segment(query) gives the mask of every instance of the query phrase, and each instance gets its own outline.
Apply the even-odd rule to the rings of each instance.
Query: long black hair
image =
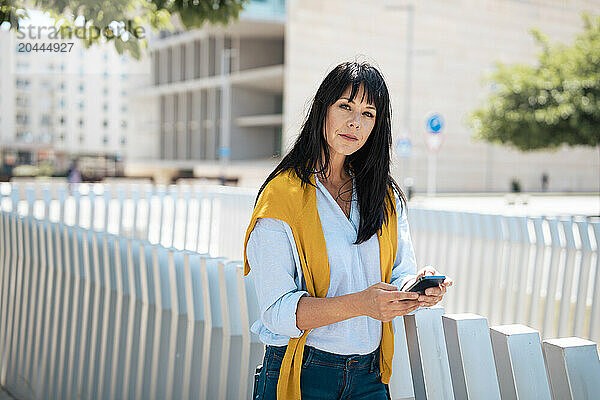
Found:
[[[402,203],[402,207],[406,207],[406,199],[400,188],[390,174],[390,154],[392,141],[391,124],[391,110],[388,89],[380,72],[368,63],[345,62],[335,67],[324,79],[317,91],[306,119],[292,149],[282,160],[268,177],[259,190],[256,201],[267,184],[280,173],[293,169],[302,182],[302,187],[307,184],[312,185],[310,178],[313,173],[325,174],[328,169],[330,158],[329,150],[324,129],[328,107],[337,101],[348,87],[352,85],[350,101],[354,99],[362,83],[364,87],[363,96],[367,95],[367,103],[375,105],[377,113],[374,126],[367,140],[361,148],[345,158],[344,165],[345,170],[354,175],[360,215],[360,225],[355,245],[364,242],[381,229],[383,223],[387,222],[388,204],[391,208],[392,200],[389,192],[390,188],[397,193]]]

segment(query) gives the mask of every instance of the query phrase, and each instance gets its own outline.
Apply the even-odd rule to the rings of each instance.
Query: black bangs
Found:
[[[353,101],[357,94],[361,85],[364,85],[364,91],[361,100],[363,102],[366,94],[368,104],[374,105],[378,109],[387,107],[389,95],[383,78],[379,72],[368,64],[364,63],[347,62],[339,65],[328,75],[324,82],[330,79],[330,85],[323,85],[321,86],[329,86],[330,92],[328,96],[326,95],[327,100],[325,104],[328,106],[336,102],[342,95],[349,85],[351,85],[351,91],[350,100]]]
[[[363,68],[359,68],[355,73],[353,73],[349,80],[352,86],[350,98],[351,102],[355,97],[362,83],[364,86],[364,91],[360,102],[364,101],[365,94],[367,97],[367,103],[374,105],[378,108],[384,105],[386,96],[383,92],[387,92],[383,78],[375,71]]]
[[[375,124],[367,140],[360,149],[345,158],[344,168],[354,175],[360,216],[360,226],[355,244],[359,244],[367,240],[382,228],[382,224],[386,222],[388,208],[391,204],[390,191],[397,194],[404,208],[407,200],[399,187],[389,173],[392,141],[391,122],[391,110],[388,90],[382,75],[376,68],[367,63],[343,62],[329,72],[317,90],[308,113],[293,147],[266,179],[258,193],[256,201],[269,181],[284,171],[293,170],[300,179],[303,185],[313,185],[310,181],[312,176],[316,171],[321,173],[328,170],[330,159],[329,145],[324,134],[328,108],[338,100],[350,85],[351,87],[350,101],[354,101],[362,84],[364,88],[362,102],[367,96],[367,103],[375,106],[376,110]]]

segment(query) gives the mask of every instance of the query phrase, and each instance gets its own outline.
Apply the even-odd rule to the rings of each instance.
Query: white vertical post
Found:
[[[103,312],[104,304],[103,299],[106,293],[105,284],[106,286],[104,271],[104,246],[100,245],[104,242],[105,233],[92,233],[89,239],[92,265],[93,282],[92,286],[93,292],[93,302],[91,324],[91,335],[89,351],[90,352],[88,376],[86,380],[79,386],[84,393],[87,391],[88,395],[93,398],[98,396],[98,392],[99,382],[98,378],[99,374],[101,339],[101,332],[103,324]],[[109,210],[106,206],[105,210]],[[105,224],[104,229],[107,229]]]
[[[254,376],[256,367],[261,364],[264,356],[265,347],[256,334],[251,332],[250,328],[253,323],[260,318],[260,312],[254,282],[252,270],[245,278],[243,274],[243,268],[238,271],[238,289],[240,293],[240,299],[243,303],[240,305],[241,309],[242,330],[243,340],[245,344],[242,353],[242,369],[241,376],[247,376],[246,381],[242,381],[241,384],[247,387],[240,392],[240,398],[246,399],[252,393],[254,382]]]
[[[113,257],[115,256],[115,236],[108,234],[103,236],[102,248],[103,258],[103,262],[101,269],[104,275],[103,310],[103,321],[101,333],[99,366],[98,375],[98,397],[101,399],[105,398],[110,392],[110,382],[111,362],[114,355],[114,341],[111,339],[115,328],[115,312],[117,296],[116,290],[115,273],[115,261]]]
[[[544,340],[543,345],[544,355],[552,392],[553,399],[570,400],[588,400],[597,399],[600,394],[598,386],[600,379],[600,361],[598,357],[598,351],[595,343],[581,338],[570,337],[558,339]]]
[[[66,370],[67,339],[72,321],[72,312],[74,276],[73,271],[73,255],[71,246],[72,232],[72,227],[63,226],[61,230],[63,241],[63,269],[64,279],[63,288],[64,296],[63,301],[62,322],[59,330],[60,340],[60,347],[56,349],[59,354],[55,392],[57,398],[64,398],[65,394],[63,393]]]
[[[31,385],[33,382],[32,365],[32,361],[34,357],[34,351],[36,323],[35,318],[42,313],[38,305],[39,301],[39,297],[42,293],[40,283],[40,261],[39,252],[38,221],[33,218],[29,218],[30,228],[29,234],[31,239],[30,246],[32,254],[31,265],[32,272],[31,277],[29,300],[29,308],[27,312],[28,317],[27,336],[27,346],[25,350],[25,364],[23,370],[23,376]],[[2,230],[2,218],[0,215],[0,233]],[[0,254],[0,262],[3,260]],[[2,240],[0,236],[0,247]]]
[[[587,302],[588,296],[593,292],[593,286],[589,279],[592,257],[592,249],[590,237],[588,230],[589,225],[586,219],[581,218],[575,221],[577,226],[581,244],[581,256],[579,266],[579,277],[577,295],[573,325],[574,329],[570,332],[577,336],[581,337],[585,336],[585,326]],[[600,285],[600,281],[596,280],[596,286]]]
[[[140,400],[149,397],[150,375],[152,358],[150,349],[152,345],[153,333],[153,325],[155,318],[155,300],[156,296],[154,286],[151,284],[155,281],[152,279],[154,246],[146,243],[140,250],[140,283],[142,307],[140,321],[140,331],[139,354],[137,365],[137,375],[135,385],[136,390],[135,399]]]
[[[515,275],[513,283],[513,289],[514,296],[512,308],[508,310],[514,323],[526,323],[526,307],[522,306],[527,303],[527,280],[531,269],[529,261],[531,241],[529,234],[527,217],[520,216],[515,218],[515,228],[518,233],[518,250],[516,262],[513,267],[515,270]]]
[[[14,232],[14,240],[13,247],[16,261],[13,265],[13,281],[11,291],[11,305],[9,309],[9,331],[7,349],[6,376],[6,384],[17,386],[17,375],[16,371],[18,367],[17,362],[18,354],[17,350],[20,337],[18,330],[21,316],[21,308],[22,286],[24,261],[23,258],[23,222],[24,218],[21,216],[16,216],[16,229]]]
[[[62,313],[62,306],[65,301],[64,293],[65,269],[66,267],[64,257],[62,230],[64,226],[62,222],[54,226],[53,232],[55,249],[55,262],[54,266],[56,275],[56,280],[54,306],[51,315],[53,322],[53,328],[50,336],[52,343],[47,349],[50,353],[50,360],[47,366],[49,373],[49,385],[46,394],[53,398],[56,387],[56,374],[61,372],[57,369],[58,345],[58,340],[62,333],[60,329],[60,324]]]
[[[408,350],[404,317],[400,316],[393,319],[394,337],[394,356],[392,362],[392,369],[393,373],[389,385],[390,394],[393,399],[398,399],[413,398],[414,395],[411,370]]]
[[[501,399],[529,399],[550,400],[550,393],[547,379],[539,336],[538,332],[524,325],[504,325],[490,328],[491,339],[500,389]]]
[[[122,369],[124,362],[123,358],[126,352],[124,340],[126,333],[124,329],[127,325],[128,318],[132,317],[127,314],[130,299],[128,282],[131,278],[127,276],[127,260],[126,253],[129,240],[121,236],[114,239],[114,260],[116,304],[114,314],[114,327],[113,350],[112,365],[108,368],[110,369],[109,384],[109,396],[112,400],[117,397],[117,390],[122,390],[122,380],[124,372]]]
[[[486,318],[475,314],[449,314],[442,317],[445,338],[455,399],[468,399],[472,400],[479,399],[500,399],[500,394],[488,326]]]
[[[596,256],[595,275],[594,282],[596,282],[592,298],[592,304],[590,312],[590,321],[588,333],[588,337],[600,343],[600,268],[600,218],[593,218],[589,220],[594,232],[596,247]]]
[[[574,275],[579,271],[576,271],[576,256],[577,250],[574,238],[574,225],[571,217],[560,219],[560,223],[563,229],[566,248],[566,253],[564,269],[562,280],[563,284],[561,294],[560,309],[558,321],[558,336],[563,337],[568,335],[570,330],[570,324],[572,323],[571,310],[572,306],[571,295]]]
[[[451,399],[453,395],[453,390],[447,351],[444,337],[441,317],[445,309],[438,307],[434,307],[419,310],[404,317],[409,354],[415,399]]]
[[[535,252],[533,278],[532,290],[530,307],[527,320],[527,324],[537,327],[541,324],[543,314],[541,308],[541,289],[543,277],[546,244],[543,229],[543,217],[532,218],[534,227],[535,237]]]
[[[143,256],[143,247],[139,241],[135,240],[133,241],[127,241],[127,255],[126,270],[129,277],[129,305],[127,323],[127,328],[125,346],[125,356],[123,372],[122,398],[134,398],[134,383],[141,370],[137,362],[139,354],[139,344],[142,340],[137,340],[142,334],[140,327],[141,311],[140,290],[142,274],[140,258]]]
[[[221,353],[223,338],[223,322],[224,310],[220,300],[220,292],[218,274],[219,263],[224,259],[214,258],[207,258],[205,261],[205,267],[207,272],[212,320],[209,365],[207,365],[208,388],[207,399],[219,398],[218,395],[221,365],[224,361]]]
[[[556,300],[556,292],[558,280],[559,267],[559,263],[561,259],[561,254],[562,250],[560,237],[558,229],[558,220],[555,218],[548,218],[548,222],[550,230],[551,242],[551,253],[548,284],[547,286],[544,313],[543,328],[541,332],[543,338],[551,337],[555,331],[555,308],[557,307]]]
[[[78,362],[76,366],[77,374],[77,379],[74,384],[73,393],[83,393],[83,388],[87,386],[86,378],[91,367],[90,363],[91,357],[90,335],[86,334],[90,331],[93,322],[92,305],[92,292],[95,278],[92,274],[92,244],[91,231],[82,231],[79,232],[80,248],[81,255],[80,256],[81,262],[80,269],[82,273],[83,285],[82,315],[81,328],[81,336]],[[90,190],[90,194],[94,193]]]
[[[31,277],[34,267],[32,261],[33,244],[31,236],[32,224],[34,220],[32,206],[32,213],[23,219],[22,238],[23,246],[21,250],[24,254],[22,267],[23,271],[22,273],[21,294],[20,296],[21,306],[19,313],[20,326],[17,331],[18,338],[18,350],[16,354],[15,380],[20,391],[24,385],[21,383],[25,381],[26,349],[26,342],[30,341],[32,336],[27,326],[27,321],[32,313],[31,307],[33,300],[33,295],[31,287]],[[17,350],[16,344],[14,349]]]
[[[177,349],[178,325],[178,321],[181,311],[177,288],[177,273],[173,250],[169,250],[167,254],[167,268],[168,276],[165,285],[168,289],[169,296],[169,307],[170,321],[166,321],[169,325],[167,354],[165,392],[165,398],[177,398],[180,396],[172,391],[176,388],[174,384],[176,368],[176,360],[179,356]]]

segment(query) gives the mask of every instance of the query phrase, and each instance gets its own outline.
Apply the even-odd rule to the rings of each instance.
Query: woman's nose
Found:
[[[355,127],[353,128],[359,129],[360,125],[359,120],[360,122],[360,118],[358,114],[356,114],[350,119],[349,124],[350,127]]]

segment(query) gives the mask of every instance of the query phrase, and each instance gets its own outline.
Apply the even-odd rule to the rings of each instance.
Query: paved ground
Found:
[[[436,209],[510,215],[547,216],[570,215],[600,216],[600,194],[581,195],[523,194],[517,196],[509,194],[505,195],[494,194],[470,195],[439,195],[435,197],[429,197],[420,194],[413,197],[409,206],[432,208]]]

